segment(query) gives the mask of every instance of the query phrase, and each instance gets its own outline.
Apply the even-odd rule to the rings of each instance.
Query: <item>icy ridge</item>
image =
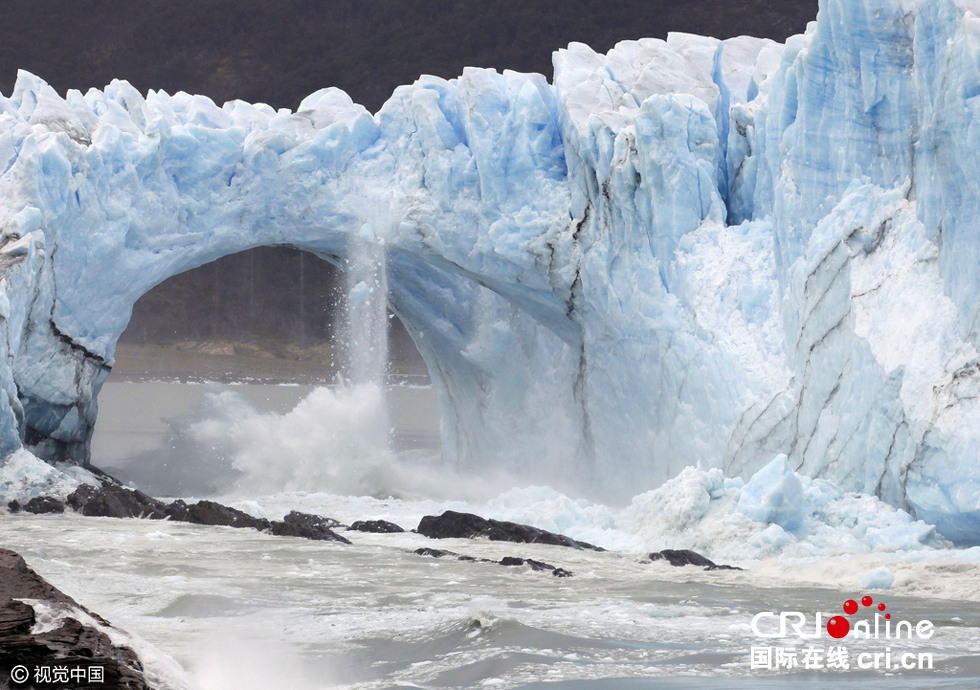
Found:
[[[980,19],[947,0],[915,5],[895,0],[822,0],[816,23],[784,45],[743,37],[724,41],[680,34],[621,43],[604,56],[578,43],[556,53],[554,85],[539,76],[469,68],[455,81],[425,77],[398,90],[375,116],[334,88],[307,97],[296,113],[235,101],[220,107],[203,97],[150,91],[145,97],[124,82],[62,98],[40,79],[22,72],[9,99],[0,97],[0,329],[0,451],[25,447],[47,460],[87,461],[96,398],[136,299],[165,278],[235,251],[270,244],[292,245],[343,266],[350,236],[376,215],[372,200],[387,198],[384,237],[391,304],[416,340],[441,398],[445,460],[463,470],[486,465],[625,497],[658,485],[695,463],[748,477],[782,453],[794,471],[879,497],[937,524],[951,538],[975,542],[980,532],[977,395],[980,282],[980,163],[974,114],[980,89]]]

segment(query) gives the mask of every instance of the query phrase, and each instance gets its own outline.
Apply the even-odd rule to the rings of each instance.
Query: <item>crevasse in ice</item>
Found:
[[[12,95],[0,98],[0,349],[0,452],[23,447],[50,461],[86,462],[98,395],[136,299],[167,277],[239,250],[261,245],[292,245],[342,265],[349,237],[369,222],[386,246],[390,303],[416,340],[441,398],[445,460],[461,468],[490,465],[557,483],[557,476],[621,498],[652,488],[694,464],[747,478],[784,453],[785,469],[879,497],[937,526],[947,537],[975,542],[980,534],[980,322],[980,10],[959,1],[822,0],[818,20],[783,45],[750,37],[722,40],[686,35],[622,42],[604,56],[578,43],[556,53],[553,85],[540,76],[469,68],[455,81],[426,77],[399,89],[373,117],[336,88],[311,94],[295,113],[236,101],[219,107],[204,97],[150,91],[145,97],[125,82],[63,98],[37,77],[21,72]]]

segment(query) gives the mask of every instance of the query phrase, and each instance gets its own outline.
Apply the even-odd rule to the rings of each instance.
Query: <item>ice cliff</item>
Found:
[[[335,88],[314,93],[294,113],[236,101],[219,107],[205,97],[138,91],[124,82],[62,98],[40,79],[22,72],[10,97],[0,97],[0,349],[0,450],[8,454],[23,445],[45,459],[86,463],[98,392],[113,363],[115,344],[140,296],[167,277],[228,254],[261,245],[291,245],[343,266],[350,244],[370,236],[386,248],[390,302],[416,340],[441,397],[445,460],[463,468],[490,464],[559,483],[559,477],[620,498],[653,488],[694,463],[747,478],[781,453],[795,472],[880,497],[935,525],[951,539],[980,542],[980,51],[980,4],[963,1],[822,0],[816,23],[784,45],[753,38],[719,40],[687,35],[624,42],[603,56],[578,43],[555,53],[555,78],[471,68],[453,81],[427,77],[399,89],[373,117]]]

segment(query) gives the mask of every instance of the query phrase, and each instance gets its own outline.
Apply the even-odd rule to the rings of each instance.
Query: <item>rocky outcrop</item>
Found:
[[[272,521],[271,526],[272,534],[280,536],[289,536],[321,541],[334,541],[346,544],[352,544],[349,540],[333,531],[332,527],[337,527],[341,523],[330,518],[295,511],[291,511],[282,521]]]
[[[239,528],[253,528],[261,531],[271,529],[271,522],[262,518],[256,518],[244,512],[206,499],[190,505],[179,499],[164,508],[164,512],[171,520],[201,525],[224,526]]]
[[[350,544],[349,540],[335,532],[335,528],[347,527],[335,519],[296,511],[291,512],[280,522],[255,517],[243,511],[209,500],[202,500],[190,505],[179,499],[167,504],[137,490],[126,487],[108,475],[98,472],[101,486],[82,484],[62,502],[57,498],[48,496],[36,497],[24,505],[12,500],[8,505],[9,512],[52,513],[63,513],[67,507],[85,516],[97,517],[166,519],[200,525],[250,528],[278,535]],[[373,520],[370,524],[378,527],[375,531],[404,531],[396,525]]]
[[[423,516],[417,529],[418,533],[431,538],[469,538],[484,537],[492,541],[504,541],[516,543],[536,543],[599,551],[605,550],[587,543],[574,540],[569,537],[526,525],[516,523],[483,518],[474,514],[445,511],[441,516]]]
[[[460,561],[491,563],[509,567],[526,566],[533,571],[542,571],[549,572],[556,577],[572,577],[572,572],[537,560],[514,557],[505,557],[499,561],[462,555],[452,551],[423,547],[415,550],[415,554],[437,558],[454,558]]]
[[[83,483],[68,497],[67,502],[70,507],[83,515],[95,517],[109,517],[124,518],[129,517],[161,519],[167,516],[167,505],[135,489],[129,489],[110,481],[105,481],[101,487],[96,487]]]
[[[25,688],[71,687],[81,690],[107,689],[120,690],[150,690],[139,658],[131,648],[113,643],[107,633],[112,627],[109,622],[84,608],[42,578],[28,566],[22,557],[10,550],[0,549],[0,687]],[[65,682],[56,682],[55,668],[61,669],[57,675],[68,674]],[[38,626],[38,611],[44,611],[45,625]]]
[[[717,564],[702,555],[690,550],[663,549],[662,551],[650,553],[646,562],[666,561],[673,566],[682,566],[691,565],[703,567],[707,570],[742,570],[742,568],[729,565]]]
[[[573,576],[571,572],[567,570],[553,566],[547,563],[535,560],[516,557],[505,557],[499,561],[499,564],[505,566],[527,566],[533,571],[546,571],[557,577],[568,577]]]
[[[400,526],[390,521],[380,520],[355,521],[349,528],[350,530],[373,533],[402,533],[406,531]]]
[[[8,510],[15,513],[21,511],[36,514],[59,514],[64,512],[66,505],[56,498],[48,496],[39,496],[30,499],[26,504],[22,505],[17,500],[11,501],[8,505]]]

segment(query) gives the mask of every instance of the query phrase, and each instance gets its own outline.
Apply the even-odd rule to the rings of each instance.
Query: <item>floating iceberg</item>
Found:
[[[145,97],[124,81],[62,98],[39,78],[21,72],[12,94],[0,103],[0,455],[25,447],[46,460],[86,463],[100,389],[136,299],[166,278],[224,255],[260,245],[290,245],[343,265],[351,238],[384,237],[390,301],[425,357],[441,401],[445,461],[463,471],[490,465],[543,481],[561,480],[619,499],[656,487],[694,464],[748,478],[781,453],[794,473],[874,496],[932,523],[951,539],[980,542],[980,126],[980,19],[955,1],[822,0],[818,20],[783,44],[743,37],[723,41],[684,34],[621,43],[604,56],[579,43],[555,53],[555,78],[468,68],[454,81],[427,77],[399,89],[375,116],[334,88],[310,95],[295,113],[236,101],[217,106],[205,97],[151,91]],[[788,513],[768,527],[775,543],[799,518]]]

